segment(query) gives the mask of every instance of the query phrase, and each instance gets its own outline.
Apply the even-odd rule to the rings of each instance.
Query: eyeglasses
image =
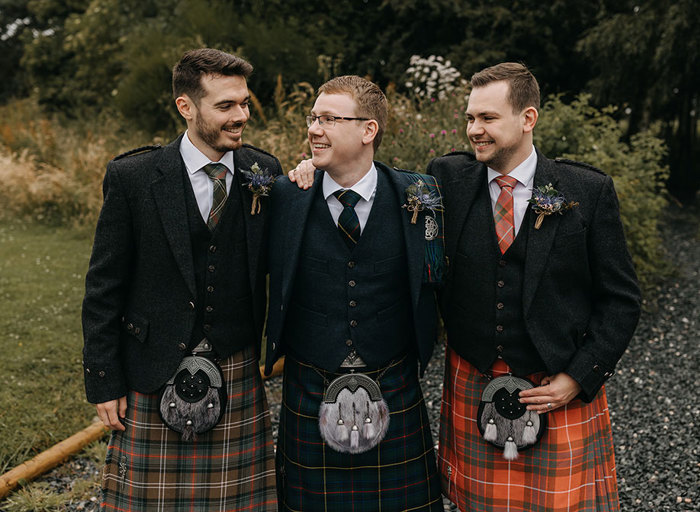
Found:
[[[311,127],[316,120],[318,120],[320,126],[333,127],[338,120],[360,120],[362,121],[369,120],[368,118],[352,117],[347,117],[327,115],[321,115],[319,116],[311,115],[306,116],[306,121],[307,127]]]

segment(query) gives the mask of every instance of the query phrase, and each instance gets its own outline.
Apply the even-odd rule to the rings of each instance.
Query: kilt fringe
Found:
[[[550,412],[547,430],[538,444],[520,453],[518,460],[508,462],[502,458],[502,451],[483,440],[476,424],[476,415],[480,399],[486,380],[473,366],[447,347],[446,356],[438,462],[444,494],[463,512],[562,512],[566,511],[589,512],[613,512],[619,510],[615,462],[607,400],[604,387],[589,405],[576,398],[566,406]],[[499,359],[491,369],[494,376],[510,372],[508,366]],[[544,372],[527,376],[537,385],[544,376]]]
[[[127,416],[124,421],[126,432],[112,432],[103,473],[103,499],[100,510],[127,512],[276,511],[274,452],[269,411],[256,357],[251,346],[221,362],[221,366],[227,386],[228,402],[222,419],[213,430],[199,435],[197,441],[183,442],[179,434],[165,427],[159,415],[158,394],[144,394],[132,391],[127,396]]]

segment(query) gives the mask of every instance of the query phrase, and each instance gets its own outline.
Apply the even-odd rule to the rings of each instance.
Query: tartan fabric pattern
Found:
[[[349,189],[345,190],[338,190],[332,194],[341,202],[344,207],[338,219],[338,227],[344,240],[351,250],[357,243],[361,234],[359,219],[354,208],[361,198],[359,194]]]
[[[213,197],[212,206],[208,218],[207,224],[210,230],[213,231],[219,220],[227,199],[227,195],[225,178],[228,170],[225,165],[217,163],[211,163],[206,165],[202,168],[213,182]]]
[[[503,255],[513,242],[515,237],[513,189],[517,183],[517,179],[513,177],[505,175],[506,176],[499,176],[494,179],[501,188],[495,207],[494,214],[495,227],[500,251]]]
[[[324,391],[324,380],[311,366],[297,361],[288,355],[285,363],[282,406],[277,451],[278,490],[280,498],[280,510],[320,512],[369,511],[442,511],[443,507],[433,445],[425,403],[417,376],[416,356],[408,356],[393,364],[378,381],[390,411],[390,424],[385,438],[373,449],[361,454],[345,454],[334,451],[323,442],[319,432],[318,413]],[[363,372],[375,380],[382,371]],[[341,374],[322,372],[329,381]]]
[[[481,438],[476,422],[476,415],[482,391],[488,381],[469,363],[448,347],[446,357],[438,460],[441,474],[443,493],[464,512],[562,512],[566,511],[587,512],[610,512],[619,510],[615,463],[609,414],[604,388],[589,405],[577,399],[564,406],[548,413],[548,427],[540,442],[535,446],[520,452],[518,459],[512,462],[503,459],[501,450],[489,444]],[[495,377],[508,373],[510,369],[505,362],[499,360],[492,366],[491,373]],[[538,385],[545,373],[541,372],[527,376]]]
[[[228,402],[224,416],[213,430],[199,435],[195,442],[182,442],[179,434],[167,428],[161,420],[158,411],[158,394],[144,394],[131,391],[127,397],[126,432],[113,431],[109,444],[103,475],[103,500],[100,510],[127,512],[277,511],[275,485],[273,443],[268,405],[253,348],[249,347],[223,360],[221,366],[227,386]]]

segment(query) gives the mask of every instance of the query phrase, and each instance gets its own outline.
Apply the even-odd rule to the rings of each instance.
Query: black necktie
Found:
[[[349,190],[338,190],[332,194],[341,202],[344,207],[338,219],[338,227],[344,240],[350,249],[354,247],[359,239],[361,233],[359,220],[354,208],[357,203],[361,199],[360,195],[353,191]]]

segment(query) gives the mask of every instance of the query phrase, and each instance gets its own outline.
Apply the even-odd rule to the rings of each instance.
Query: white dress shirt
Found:
[[[532,196],[533,183],[537,164],[537,154],[533,145],[530,155],[519,165],[511,171],[508,175],[517,179],[517,183],[513,190],[515,235],[517,235],[528,207],[531,205],[527,202]],[[496,204],[501,191],[501,188],[494,179],[502,174],[488,167],[488,180],[492,209],[495,213]]]
[[[362,196],[354,208],[359,220],[361,233],[366,224],[375,198],[378,177],[377,170],[373,162],[372,165],[366,175],[349,189]],[[325,198],[332,217],[337,226],[339,217],[344,207],[340,201],[332,194],[338,190],[346,190],[332,179],[328,173],[324,173],[322,183],[324,198]]]
[[[196,200],[201,214],[204,221],[207,222],[213,201],[213,182],[202,168],[209,163],[220,163],[226,166],[229,171],[226,175],[226,185],[227,195],[230,190],[233,179],[234,165],[233,152],[229,151],[224,154],[219,162],[213,162],[198,149],[194,145],[190,140],[187,130],[181,140],[180,149],[180,153],[184,161]]]

